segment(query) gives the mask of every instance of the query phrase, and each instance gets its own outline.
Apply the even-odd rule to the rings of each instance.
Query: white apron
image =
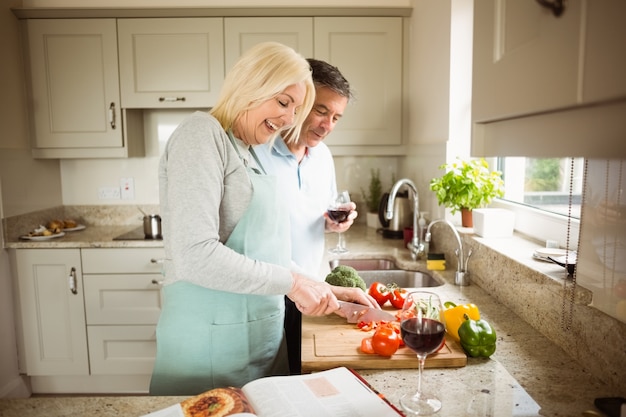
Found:
[[[216,387],[241,386],[250,381],[264,376],[289,374],[283,334],[284,304],[284,295],[267,296],[239,294],[213,290],[186,282],[180,281],[163,288],[163,308],[157,327],[157,355],[150,387],[150,395],[194,395]],[[253,188],[252,198],[248,207],[227,241],[226,246],[250,258],[290,267],[290,236],[287,207],[279,203],[275,177],[260,174],[248,169]],[[231,136],[232,145],[237,148]]]

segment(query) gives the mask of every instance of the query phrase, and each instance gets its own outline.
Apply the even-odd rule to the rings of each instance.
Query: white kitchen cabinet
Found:
[[[20,361],[21,371],[30,376],[33,393],[113,393],[147,393],[156,353],[156,327],[161,309],[160,282],[163,278],[161,272],[164,248],[85,248],[81,249],[19,249],[10,251],[17,279],[16,291]]]
[[[161,309],[160,280],[164,279],[160,272],[164,252],[163,248],[134,248],[83,249],[82,253],[85,293],[85,308],[89,348],[91,375],[151,375],[156,353],[156,327]]]
[[[43,376],[56,375],[62,376],[75,375],[88,375],[89,368],[84,308],[80,251],[76,249],[21,249],[12,252],[17,273],[17,288],[19,309],[18,314],[21,319],[25,368],[27,375]]]
[[[226,65],[229,69],[244,50],[261,41],[277,41],[291,46],[304,56],[324,60],[338,67],[350,83],[357,99],[349,104],[341,121],[325,142],[332,147],[335,154],[355,154],[355,149],[359,152],[367,152],[365,145],[381,145],[368,148],[373,152],[393,152],[393,145],[402,145],[402,68],[403,22],[401,17],[305,17],[301,18],[225,18]]]
[[[225,66],[227,73],[244,51],[259,43],[270,41],[279,42],[292,48],[307,58],[313,56],[313,17],[296,17],[292,18],[274,17],[256,17],[252,18],[242,17],[234,18],[225,18],[224,24],[225,30]]]
[[[626,27],[623,22],[626,17],[626,2],[617,0],[599,2],[586,1],[586,26],[583,71],[584,76],[582,94],[584,102],[595,102],[620,98],[624,99],[626,95],[626,50],[623,43],[626,39]]]
[[[344,115],[334,131],[325,141],[330,146],[350,145],[359,146],[381,145],[385,148],[392,149],[394,145],[402,145],[402,103],[403,23],[400,17],[320,17],[314,19],[314,57],[328,62],[338,67],[349,82],[357,98],[346,108]]]
[[[614,157],[625,152],[619,144],[626,133],[622,127],[626,101],[626,50],[617,39],[626,39],[626,27],[622,24],[626,14],[626,3],[620,1],[590,2],[575,0],[564,2],[565,10],[559,18],[534,1],[491,0],[474,2],[474,16],[472,110],[473,131],[472,154],[476,156],[526,156],[549,157],[569,156]]]
[[[535,2],[523,2],[508,0],[475,1],[474,21],[473,119],[477,121],[500,119],[608,100],[626,96],[626,50],[616,39],[626,39],[626,29],[622,23],[626,14],[626,3],[618,1],[596,2],[584,2],[577,0],[565,1],[565,11],[559,18]]]
[[[224,55],[223,18],[166,18],[118,19],[119,64],[121,88],[121,100],[123,108],[207,108],[214,105],[221,89],[224,76]]]
[[[142,152],[143,140],[139,114],[128,113],[122,114],[120,103],[118,68],[116,23],[115,19],[32,19],[26,21],[27,49],[27,63],[30,73],[29,82],[32,116],[33,155],[37,158],[124,157]],[[128,135],[140,136],[136,149],[129,145]]]

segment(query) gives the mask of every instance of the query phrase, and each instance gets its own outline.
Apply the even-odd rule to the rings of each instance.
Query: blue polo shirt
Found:
[[[336,180],[334,164],[331,152],[323,142],[312,148],[308,149],[299,165],[296,158],[287,147],[282,138],[278,137],[272,145],[268,144],[255,146],[255,151],[267,174],[277,176],[279,189],[289,206],[292,250],[292,260],[305,271],[322,281],[326,278],[319,274],[324,253],[324,246],[325,220],[323,216],[331,199],[336,192]]]

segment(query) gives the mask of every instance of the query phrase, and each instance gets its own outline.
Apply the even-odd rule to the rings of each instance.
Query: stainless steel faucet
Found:
[[[469,273],[467,270],[469,259],[472,253],[471,248],[466,257],[465,256],[463,248],[462,240],[456,228],[450,221],[443,219],[438,219],[430,222],[426,230],[425,241],[428,246],[431,240],[431,229],[434,224],[441,222],[447,224],[452,229],[458,244],[458,248],[454,251],[457,258],[457,270],[455,276],[455,284],[463,286],[469,285]]]
[[[389,194],[387,208],[385,214],[386,219],[389,220],[393,218],[393,209],[396,196],[400,188],[405,185],[412,190],[413,197],[413,238],[407,245],[413,260],[416,260],[424,254],[424,245],[420,242],[418,230],[419,200],[417,189],[415,185],[410,179],[405,178],[396,182],[393,186]]]

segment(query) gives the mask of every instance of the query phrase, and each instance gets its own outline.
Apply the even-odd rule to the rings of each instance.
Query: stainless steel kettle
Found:
[[[385,217],[385,213],[387,208],[389,193],[384,193],[380,201],[378,215],[383,228],[383,237],[395,239],[403,239],[404,227],[412,227],[412,217],[411,202],[409,199],[407,194],[402,195],[398,194],[394,202],[393,213],[392,219],[388,220]]]

